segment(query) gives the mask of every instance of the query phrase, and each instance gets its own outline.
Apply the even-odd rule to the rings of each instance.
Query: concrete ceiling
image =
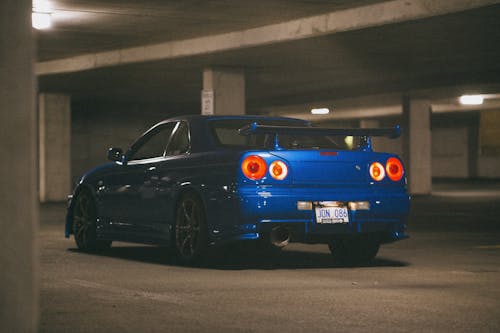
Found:
[[[246,77],[247,107],[253,112],[262,112],[285,105],[307,105],[329,100],[346,99],[375,94],[401,94],[422,95],[427,98],[451,98],[442,92],[498,94],[500,86],[500,4],[490,4],[466,10],[366,27],[335,31],[299,38],[230,49],[142,62],[120,63],[88,69],[64,71],[55,74],[47,73],[39,76],[39,91],[70,93],[75,100],[113,101],[160,104],[176,112],[199,112],[203,68],[210,67],[237,68],[245,70]],[[306,17],[367,6],[380,6],[384,1],[336,1],[326,0],[278,1],[165,1],[161,0],[135,1],[79,1],[62,0],[51,2],[54,9],[54,29],[37,32],[38,61],[57,60],[84,54],[96,54],[100,52],[252,29]],[[423,1],[431,5],[433,1]]]
[[[252,1],[230,0],[213,0],[207,1],[189,0],[50,0],[48,4],[52,7],[54,27],[49,30],[37,31],[38,60],[42,61],[66,57],[84,53],[91,53],[121,48],[210,35],[252,28],[352,7],[379,2],[383,0],[260,0]]]

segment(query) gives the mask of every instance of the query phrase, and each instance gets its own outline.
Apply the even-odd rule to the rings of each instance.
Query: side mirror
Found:
[[[109,148],[107,154],[107,159],[115,162],[122,161],[123,155],[123,150],[120,148]]]

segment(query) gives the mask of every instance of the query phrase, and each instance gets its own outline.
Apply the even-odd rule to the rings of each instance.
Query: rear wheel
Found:
[[[372,238],[366,237],[338,240],[334,240],[329,243],[329,248],[335,261],[342,264],[357,264],[370,263],[377,255],[380,245],[378,241]]]
[[[109,248],[111,245],[111,241],[101,240],[97,240],[97,215],[95,203],[90,193],[86,190],[82,190],[75,198],[75,203],[73,207],[73,232],[76,245],[80,250],[87,251],[103,250]]]
[[[193,192],[188,192],[182,196],[179,202],[176,213],[175,238],[175,248],[177,256],[183,264],[192,264],[200,260],[207,250],[207,231],[204,208],[200,199]]]

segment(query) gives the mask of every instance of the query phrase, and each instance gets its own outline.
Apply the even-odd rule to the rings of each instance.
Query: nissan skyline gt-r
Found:
[[[107,155],[110,162],[88,172],[79,181],[69,200],[66,222],[66,238],[73,234],[78,249],[91,251],[108,248],[112,241],[123,241],[167,245],[174,249],[181,262],[191,264],[202,258],[215,246],[233,242],[253,241],[263,249],[274,251],[292,242],[327,244],[335,260],[347,263],[369,262],[376,256],[380,245],[406,238],[406,223],[409,207],[405,170],[400,158],[394,154],[374,152],[371,145],[371,136],[399,137],[399,127],[371,129],[337,129],[314,127],[310,122],[298,119],[256,116],[207,116],[195,115],[168,119],[155,125],[136,140],[125,153],[119,148],[110,148]]]

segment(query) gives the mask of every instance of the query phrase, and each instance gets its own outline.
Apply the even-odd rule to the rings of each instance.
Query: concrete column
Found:
[[[406,167],[410,193],[418,195],[426,195],[431,193],[432,187],[431,142],[430,116],[431,106],[429,102],[425,100],[412,100],[407,97],[403,97],[403,128],[404,156]]]
[[[37,146],[36,112],[34,106],[34,43],[31,22],[32,0],[20,0],[16,1],[0,1],[0,150],[2,154],[2,163],[0,163],[0,245],[0,332],[38,332],[38,266],[38,229],[39,217],[37,190]]]
[[[210,69],[204,70],[203,75],[202,110],[202,114],[229,115],[241,115],[245,114],[245,77],[243,71],[223,69]]]
[[[39,198],[41,202],[58,201],[65,201],[68,194],[71,189],[71,163],[70,159],[71,135],[71,120],[70,97],[66,95],[54,94],[40,94],[38,99],[39,119]]]

